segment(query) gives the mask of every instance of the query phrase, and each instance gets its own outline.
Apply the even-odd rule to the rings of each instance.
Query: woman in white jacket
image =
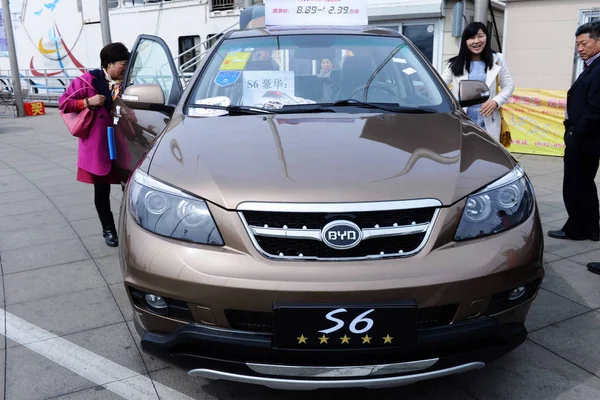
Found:
[[[478,80],[486,82],[490,90],[490,100],[481,105],[466,108],[465,111],[470,118],[486,130],[490,136],[499,141],[501,126],[499,110],[510,98],[514,90],[515,86],[505,61],[503,55],[492,51],[487,28],[482,22],[473,22],[466,27],[462,36],[459,54],[453,58],[449,59],[442,76],[446,84],[450,85],[454,96],[458,99],[459,84],[461,80]],[[497,94],[497,86],[498,82],[501,90]]]

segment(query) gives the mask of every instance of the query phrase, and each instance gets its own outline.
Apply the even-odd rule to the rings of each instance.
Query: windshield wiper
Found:
[[[226,111],[231,115],[252,115],[273,114],[276,112],[259,107],[241,106],[227,106],[227,107],[215,105],[197,104],[191,104],[187,106],[191,108],[202,109],[211,109],[222,110]]]
[[[437,113],[434,109],[430,108],[408,107],[403,107],[396,103],[378,103],[362,102],[357,100],[351,99],[344,100],[340,100],[329,104],[325,104],[325,106],[337,107],[350,106],[366,108],[377,109],[395,113],[405,113],[424,114]]]

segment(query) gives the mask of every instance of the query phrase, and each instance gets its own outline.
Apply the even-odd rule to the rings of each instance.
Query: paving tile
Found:
[[[598,242],[588,241],[590,240],[576,241],[552,238],[548,236],[548,231],[555,229],[544,223],[543,229],[544,233],[544,250],[557,256],[567,258],[598,249],[599,245]]]
[[[34,352],[22,346],[7,349],[6,384],[6,399],[33,400],[49,398],[96,386],[94,383]]]
[[[96,216],[89,218],[70,222],[72,227],[80,238],[85,238],[101,234],[102,230],[101,224],[97,215]],[[115,214],[115,223],[117,220]]]
[[[45,299],[64,294],[69,293],[106,286],[106,283],[92,260],[87,260],[74,263],[49,267],[7,275],[4,278],[6,290],[6,304],[11,304],[36,300]]]
[[[106,281],[110,285],[115,284],[123,282],[123,278],[120,267],[118,255],[110,255],[112,256],[103,257],[94,259],[95,262],[102,275]]]
[[[5,374],[6,366],[7,365],[3,365],[2,371],[0,371],[0,388],[1,392],[0,393],[5,393]],[[0,350],[0,360],[4,363],[6,352],[5,350]]]
[[[546,224],[554,229],[562,229],[566,223],[568,219],[567,217],[563,218],[558,220],[552,221],[547,222]]]
[[[133,320],[129,320],[131,321],[127,321],[127,325],[132,337],[135,344],[145,364],[147,370],[150,372],[156,371],[162,369],[171,367],[171,365],[143,351],[140,346],[140,342],[141,338],[135,328]]]
[[[576,316],[589,312],[591,309],[573,302],[565,298],[541,288],[538,294],[532,305],[526,321],[526,329],[530,332],[540,329]]]
[[[75,182],[69,184],[52,186],[41,188],[39,189],[47,195],[50,196],[55,196],[71,194],[75,193],[88,192],[93,192],[93,186],[89,184],[85,184],[80,182]]]
[[[123,316],[126,321],[133,321],[133,312],[132,308],[131,303],[127,294],[123,283],[117,283],[109,286],[110,289]]]
[[[123,318],[108,287],[102,287],[94,289],[57,296],[42,302],[35,301],[7,306],[7,312],[11,313],[56,335],[60,336],[92,329],[112,324],[123,322]]]
[[[0,233],[0,251],[4,251],[9,250],[47,244],[77,238],[77,236],[71,227],[66,223],[58,223],[60,224],[45,225],[34,228],[30,228],[8,232],[4,232]]]
[[[534,186],[535,187],[541,187],[552,190],[558,191],[562,189],[562,180],[547,176],[534,176],[529,178]]]
[[[0,185],[2,184],[6,184],[18,182],[22,181],[25,179],[19,174],[8,174],[6,175],[0,175]]]
[[[583,266],[567,259],[551,263],[545,267],[546,274],[542,284],[543,288],[579,304],[592,309],[600,308],[600,281],[596,275],[592,274]]]
[[[540,214],[540,217],[543,223],[545,223],[568,217],[568,214],[564,208],[565,207],[555,207],[542,202],[538,202],[538,206]]]
[[[18,174],[18,171],[10,167],[4,167],[0,168],[0,176],[4,176],[9,175]],[[0,154],[0,158],[2,157]]]
[[[48,398],[48,400],[123,400],[123,397],[120,396],[101,386],[97,386],[92,388],[83,390],[60,396]]]
[[[4,193],[0,196],[0,205],[4,206],[5,205],[10,203],[14,203],[27,204],[32,200],[44,199],[44,195],[40,191],[36,189],[28,189],[30,190],[19,191]]]
[[[25,171],[21,171],[22,175],[35,184],[36,183],[43,180],[56,177],[68,176],[72,177],[73,176],[72,172],[65,168],[57,164],[53,164],[53,165],[41,170]]]
[[[91,258],[87,250],[78,238],[69,240],[42,245],[16,249],[2,252],[2,261],[4,273],[8,274],[40,268],[86,260]]]
[[[99,218],[92,198],[85,204],[76,205],[68,206],[59,206],[58,208],[68,221],[72,222],[74,221],[93,218],[94,217]],[[94,196],[90,193],[89,195]]]
[[[16,215],[23,214],[29,214],[33,212],[43,211],[55,209],[55,207],[46,197],[40,196],[34,200],[15,202],[4,204],[0,208],[0,217]]]
[[[454,380],[478,399],[511,400],[516,399],[539,400],[557,399],[568,400],[596,399],[600,398],[600,379],[578,368],[569,362],[531,342],[528,341],[512,352],[490,364],[484,369],[455,376]]]
[[[543,259],[544,265],[558,260],[562,258],[562,257],[552,254],[553,253],[544,252]]]
[[[107,246],[102,235],[96,235],[80,239],[83,240],[82,241],[93,258],[99,258],[107,256],[114,255],[118,253],[118,247],[111,247]]]
[[[98,355],[140,374],[148,373],[144,363],[125,322],[121,323],[102,327],[66,336],[63,338],[70,342],[86,349]]]
[[[0,194],[8,193],[10,192],[28,190],[33,190],[37,188],[31,183],[27,181],[23,180],[20,180],[22,181],[7,183],[0,183]]]
[[[536,196],[536,198],[539,196],[541,196],[553,194],[558,192],[560,190],[556,188],[552,189],[550,189],[539,186],[534,186],[534,192]]]
[[[28,173],[37,173],[49,170],[54,170],[62,166],[52,161],[48,160],[44,160],[40,162],[31,163],[27,163],[22,165],[16,166],[15,170],[18,170],[21,174],[25,175]]]
[[[600,249],[597,249],[592,251],[580,254],[569,258],[569,260],[573,261],[580,264],[586,267],[588,263],[593,262],[600,262]]]
[[[591,312],[569,320],[546,328],[530,334],[530,339],[556,354],[566,359],[600,378],[600,346],[598,346],[598,332],[600,332],[600,312]]]
[[[538,194],[537,198],[538,204],[543,203],[554,207],[563,208],[564,210],[564,202],[562,192],[556,192],[558,193],[554,193],[546,195],[540,196]]]
[[[67,208],[71,206],[75,206],[86,205],[94,204],[94,196],[93,192],[89,192],[85,192],[56,196],[49,196],[51,201],[56,207],[63,208]]]
[[[75,176],[71,173],[67,172],[67,173],[61,176],[36,180],[31,180],[37,187],[41,189],[45,188],[78,183],[76,180],[76,174]]]

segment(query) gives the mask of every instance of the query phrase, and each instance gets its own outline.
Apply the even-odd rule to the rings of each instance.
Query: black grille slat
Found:
[[[282,228],[284,225],[291,229],[301,229],[304,225],[309,229],[321,229],[328,223],[335,220],[345,219],[355,223],[362,228],[372,228],[378,225],[382,227],[391,226],[395,223],[399,225],[409,225],[416,221],[417,224],[430,222],[436,209],[434,208],[422,208],[416,209],[343,213],[307,213],[285,212],[243,211],[243,215],[249,225],[260,227],[267,225],[272,228]]]
[[[267,257],[276,258],[333,259],[351,259],[371,257],[388,257],[412,255],[423,243],[427,233],[415,233],[388,237],[377,237],[365,239],[355,247],[348,249],[340,250],[331,248],[321,241],[301,238],[253,235],[257,245]],[[248,226],[258,228],[297,229],[321,230],[329,223],[333,221],[345,220],[353,222],[361,229],[372,229],[403,226],[407,226],[431,223],[436,211],[435,207],[378,211],[366,211],[342,213],[308,212],[281,212],[259,211],[244,211],[242,215]]]
[[[363,241],[354,248],[342,250],[338,250],[328,247],[325,243],[313,240],[280,238],[256,236],[256,240],[263,250],[269,254],[278,255],[282,253],[286,256],[298,256],[301,254],[307,257],[330,258],[344,258],[365,257],[371,255],[380,255],[381,251],[385,254],[399,254],[400,250],[406,253],[413,251],[421,244],[425,236],[425,233],[410,235],[369,239]]]
[[[262,312],[226,309],[225,313],[232,329],[246,331],[269,333],[273,333],[273,314],[269,312]],[[417,329],[432,328],[443,326],[450,324],[453,320],[458,308],[458,304],[451,304],[442,306],[428,308],[418,309],[417,325]]]

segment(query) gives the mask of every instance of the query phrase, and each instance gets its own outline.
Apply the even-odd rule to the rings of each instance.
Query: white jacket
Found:
[[[490,99],[495,101],[501,108],[509,99],[512,96],[515,86],[506,63],[504,57],[501,53],[494,53],[494,64],[492,68],[486,72],[486,83],[490,90]],[[484,118],[485,124],[485,128],[489,135],[499,142],[501,124],[499,111],[495,110],[490,116]],[[468,79],[468,72],[465,70],[462,76],[458,77],[453,75],[447,62],[446,66],[442,74],[443,79],[447,85],[451,85],[451,91],[458,100],[459,81]],[[500,93],[497,93],[496,77],[498,77],[500,86]]]

